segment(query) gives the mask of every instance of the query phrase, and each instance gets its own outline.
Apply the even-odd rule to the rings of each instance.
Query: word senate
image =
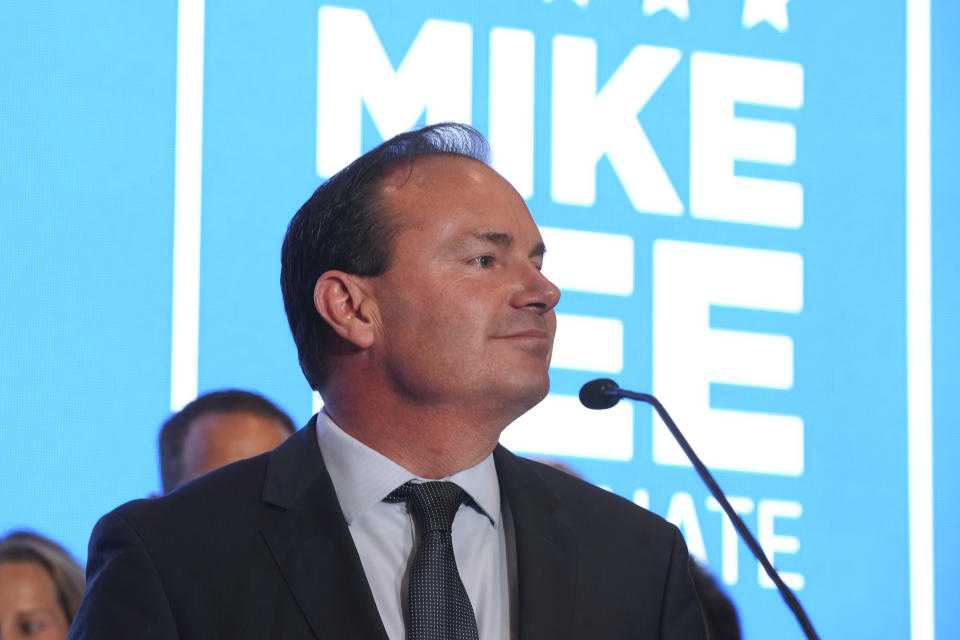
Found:
[[[733,508],[756,533],[757,540],[767,558],[776,566],[781,577],[794,591],[803,589],[806,583],[805,576],[799,572],[783,570],[783,566],[801,564],[795,558],[784,561],[784,556],[794,556],[800,551],[800,540],[788,532],[802,514],[802,506],[799,502],[769,499],[754,500],[746,497],[729,496],[728,500]],[[700,518],[693,496],[685,492],[676,492],[670,499],[665,518],[682,530],[690,553],[704,563],[709,563],[701,521],[706,526],[719,526],[720,560],[710,564],[716,568],[725,584],[734,585],[740,581],[740,542],[736,529],[719,504],[712,496],[707,497],[705,504],[707,514]],[[774,589],[774,585],[760,564],[748,553],[744,556],[757,567],[757,584],[764,588]],[[637,489],[633,497],[635,504],[650,509],[650,496],[646,489]],[[717,535],[708,529],[708,537],[715,540]]]
[[[789,336],[710,328],[712,305],[797,314],[803,309],[803,258],[797,253],[661,239],[653,245],[653,390],[673,411],[705,463],[719,469],[797,476],[804,470],[804,423],[800,416],[711,408],[710,387],[715,383],[787,390],[794,385],[794,342]],[[317,173],[328,177],[361,153],[364,110],[385,138],[416,125],[425,112],[428,121],[473,121],[473,26],[460,22],[426,19],[395,69],[366,11],[325,6],[319,9]],[[797,133],[792,123],[736,116],[737,104],[759,105],[789,115],[804,105],[804,72],[798,63],[696,51],[689,57],[690,101],[689,213],[693,218],[789,229],[801,228],[804,216],[803,185],[789,180],[736,175],[735,163],[742,162],[787,168],[796,161]],[[687,210],[637,116],[682,61],[682,51],[667,47],[636,44],[600,89],[597,80],[598,43],[590,38],[559,34],[552,39],[551,196],[555,203],[588,207],[595,203],[597,163],[605,155],[636,212],[679,217]],[[534,191],[534,32],[496,27],[489,32],[489,131],[494,165],[527,198]],[[633,295],[633,238],[625,235],[543,229],[553,255],[549,275],[561,289],[624,296]],[[619,374],[623,361],[623,328],[621,320],[566,314],[559,318],[554,367]],[[653,459],[659,464],[686,465],[686,459],[660,423],[654,427]],[[597,364],[597,352],[571,346],[577,335],[608,335],[613,343],[603,351],[616,356]],[[566,409],[576,401],[552,393],[527,422],[549,414],[570,420]],[[635,429],[631,413],[611,414],[615,441],[627,443]],[[623,266],[615,271],[629,282],[611,283],[610,269],[601,277],[585,278],[590,264],[609,265],[612,259]],[[619,443],[599,456],[617,460],[633,449]],[[564,262],[577,266],[579,274],[552,271]],[[602,259],[583,253],[592,245]],[[572,242],[554,242],[563,235],[575,237]],[[563,245],[574,247],[566,260]],[[579,333],[564,330],[578,324]]]
[[[751,28],[763,22],[769,23],[772,27],[781,32],[787,31],[789,27],[789,19],[787,9],[787,3],[791,0],[743,0],[741,24],[746,28]],[[671,13],[680,20],[688,20],[690,16],[689,0],[642,0],[642,10],[645,15],[653,15],[662,11]],[[580,7],[585,9],[590,5],[590,0],[569,0]],[[541,0],[547,4],[553,3],[557,0]]]

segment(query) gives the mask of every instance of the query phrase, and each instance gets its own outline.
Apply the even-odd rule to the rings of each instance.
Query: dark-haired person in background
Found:
[[[736,607],[730,597],[724,591],[706,566],[691,558],[690,569],[702,608],[707,635],[707,640],[741,640],[741,632],[738,613]]]
[[[183,484],[222,466],[272,450],[297,430],[287,414],[263,396],[248,391],[232,389],[212,392],[200,396],[169,417],[162,427],[159,438],[160,469],[163,492],[168,493]]]
[[[0,539],[0,640],[63,640],[79,606],[84,589],[84,571],[74,558],[58,544],[40,535],[24,531],[14,531]]]
[[[689,572],[686,546],[677,528],[626,500],[546,466],[516,457],[497,444],[501,431],[547,395],[559,289],[540,273],[546,247],[521,195],[487,164],[487,141],[470,126],[443,123],[398,136],[367,153],[318,188],[290,223],[282,250],[281,284],[286,312],[306,378],[325,400],[324,410],[273,452],[217,470],[160,499],[129,503],[102,518],[91,536],[88,588],[72,638],[263,638],[345,640],[560,640],[565,639],[702,640],[705,632]]]

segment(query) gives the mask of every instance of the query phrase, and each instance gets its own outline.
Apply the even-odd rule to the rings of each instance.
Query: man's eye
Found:
[[[493,256],[485,255],[472,258],[470,262],[479,266],[483,268],[488,268],[492,266],[494,260]]]
[[[19,631],[22,636],[27,637],[35,635],[44,630],[45,626],[41,621],[35,620],[21,620],[19,624]]]

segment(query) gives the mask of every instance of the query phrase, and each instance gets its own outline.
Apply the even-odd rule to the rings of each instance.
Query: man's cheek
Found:
[[[556,315],[554,311],[550,311],[546,316],[546,324],[548,333],[552,344],[556,338],[557,320]]]

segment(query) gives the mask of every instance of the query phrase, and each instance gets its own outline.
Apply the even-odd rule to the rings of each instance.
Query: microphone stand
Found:
[[[624,397],[650,404],[666,425],[671,433],[693,465],[699,475],[730,520],[742,538],[776,586],[780,594],[794,615],[809,640],[819,640],[810,620],[793,592],[783,581],[750,531],[731,505],[709,471],[696,454],[662,404],[653,395],[625,390],[613,384],[612,386],[606,385],[602,390],[603,395],[617,398]]]

